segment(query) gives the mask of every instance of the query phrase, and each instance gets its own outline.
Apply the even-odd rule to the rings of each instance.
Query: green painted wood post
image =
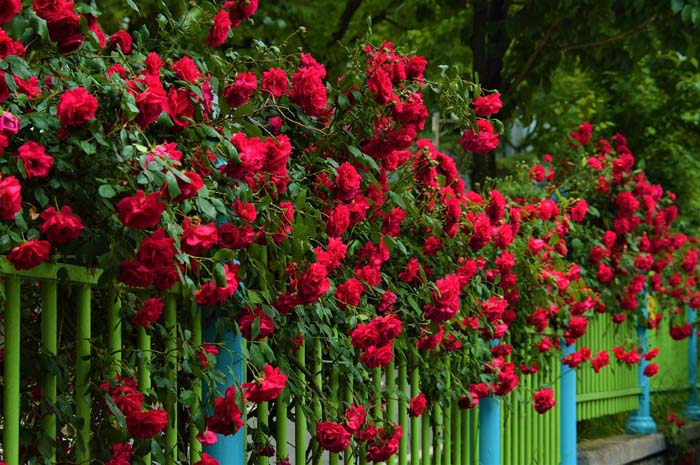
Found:
[[[19,465],[20,395],[20,350],[21,346],[20,335],[20,282],[19,277],[12,275],[7,275],[5,284],[7,301],[6,306],[4,323],[5,327],[4,388],[3,423],[3,458],[7,465]]]
[[[385,375],[385,382],[387,399],[386,401],[387,417],[393,424],[397,424],[398,420],[397,401],[395,392],[396,382],[396,369],[395,362],[393,359],[386,368]],[[396,455],[392,455],[387,462],[388,465],[396,465],[397,458]]]
[[[288,402],[286,394],[287,394],[286,388],[278,397],[275,402],[276,433],[275,431],[277,461],[283,461],[288,458],[288,416],[287,412]]]
[[[314,338],[312,347],[313,353],[313,362],[312,366],[313,370],[313,381],[316,388],[319,393],[323,391],[323,376],[322,353],[322,345],[320,335]],[[313,398],[312,408],[315,422],[323,421],[323,413],[320,395],[314,395]],[[322,456],[324,452],[322,449],[317,454],[315,449],[314,457],[318,457],[318,463],[323,462]],[[321,448],[315,440],[313,443],[314,447]]]
[[[462,465],[462,428],[461,413],[458,407],[456,399],[451,399],[452,424],[453,430],[453,436],[454,440],[453,445],[453,463],[456,465]]]
[[[140,325],[137,329],[137,347],[139,352],[139,356],[137,364],[137,378],[139,390],[143,393],[147,393],[151,387],[150,367],[151,349],[151,336],[147,333],[145,328]],[[143,456],[143,461],[145,465],[151,465],[151,454],[149,453]]]
[[[294,398],[295,412],[295,464],[301,465],[305,463],[306,450],[307,432],[306,417],[304,411],[304,400],[303,396],[298,396]],[[305,386],[306,382],[306,375],[303,369],[305,366],[305,342],[298,349],[296,354],[297,362],[300,368],[296,370],[296,375],[299,380],[299,386]]]
[[[201,307],[197,306],[192,317],[191,330],[192,345],[203,350],[202,345],[202,318]],[[194,422],[190,422],[190,459],[191,463],[195,463],[201,459],[202,446],[197,437],[199,431]],[[192,388],[195,398],[194,404],[191,408],[191,417],[197,415],[201,408],[202,396],[202,382],[201,377],[195,377],[192,383]]]
[[[41,282],[42,309],[41,322],[41,329],[42,349],[47,354],[51,356],[57,356],[57,282],[46,280]],[[56,374],[47,371],[42,373],[42,383],[41,388],[43,403],[43,414],[42,425],[43,431],[51,440],[51,444],[49,456],[45,458],[52,463],[56,463],[56,450],[54,445],[57,429],[56,416],[53,412],[52,407],[56,402],[57,381]]]
[[[408,439],[409,427],[408,414],[407,410],[408,406],[405,397],[408,393],[407,361],[404,351],[398,352],[398,390],[401,394],[398,401],[399,423],[402,429],[402,436],[399,445],[399,465],[408,465]]]
[[[380,368],[376,368],[372,370],[373,389],[374,395],[372,412],[373,418],[376,422],[382,419],[382,372]]]
[[[452,417],[451,406],[451,401],[443,412],[443,419],[442,423],[443,437],[444,442],[443,447],[443,465],[452,465],[452,428],[451,421]],[[451,367],[450,360],[446,358],[445,362],[446,384],[447,392],[450,392],[451,386]]]
[[[121,299],[117,296],[113,287],[108,291],[107,316],[108,331],[107,335],[108,339],[108,349],[113,363],[110,372],[111,378],[120,373],[121,362],[122,358],[122,334],[121,311]]]
[[[177,337],[177,304],[175,295],[170,293],[165,295],[165,316],[164,320],[167,333],[167,338],[165,343],[166,355],[166,375],[171,387],[168,391],[165,400],[165,406],[168,416],[168,422],[165,432],[166,458],[166,463],[177,463],[178,457],[177,441],[178,437],[177,404],[177,394],[178,390],[177,383],[178,354]]]
[[[444,444],[444,423],[442,407],[438,402],[435,402],[433,406],[432,426],[433,432],[432,436],[433,442],[433,463],[436,465],[442,465],[443,456],[442,452]]]
[[[258,450],[266,440],[266,437],[263,429],[266,430],[269,425],[269,402],[262,402],[257,404],[257,420],[258,424],[256,430],[255,429],[256,434]],[[268,465],[269,461],[269,457],[258,452],[256,461],[258,465]]]
[[[343,389],[344,393],[343,397],[348,407],[354,404],[353,400],[353,396],[354,378],[351,377],[346,380],[346,383]],[[344,464],[349,464],[352,456],[352,451],[349,449],[344,452],[343,457]]]
[[[339,405],[338,401],[339,399],[339,389],[338,372],[335,365],[330,367],[331,370],[329,380],[330,396],[331,404],[335,406]],[[339,465],[339,454],[335,453],[330,453],[329,465]],[[334,331],[334,335],[337,339],[337,331]]]
[[[426,411],[422,414],[421,419],[421,451],[420,455],[421,459],[421,465],[430,465],[431,461],[430,452],[431,444],[430,440],[431,432],[431,427],[430,423],[431,417],[427,408]]]
[[[91,288],[87,285],[81,285],[78,296],[78,305],[76,371],[75,402],[76,414],[81,423],[77,433],[76,460],[77,464],[89,464],[91,460],[90,446],[91,426],[91,414],[90,381],[91,362],[90,358],[91,352]]]
[[[412,417],[410,421],[411,425],[411,465],[418,465],[419,463],[421,451],[420,450],[420,427],[421,419],[418,417]],[[410,373],[410,396],[414,397],[418,395],[420,391],[419,380],[419,373],[415,353],[412,349],[409,353]]]

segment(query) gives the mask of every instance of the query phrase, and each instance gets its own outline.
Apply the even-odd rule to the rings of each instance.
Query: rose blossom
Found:
[[[18,156],[22,162],[26,174],[28,179],[38,179],[47,177],[51,168],[54,163],[53,157],[47,155],[43,146],[33,141],[28,141],[18,148]]]
[[[61,96],[57,108],[57,115],[63,127],[78,127],[90,120],[94,118],[98,105],[97,99],[93,96],[84,87],[78,87],[74,89],[66,90]]]
[[[154,226],[158,224],[162,215],[166,208],[164,203],[158,200],[161,194],[157,192],[146,195],[143,190],[138,190],[133,197],[125,197],[116,204],[119,220],[126,226],[133,229],[146,229]]]
[[[49,257],[51,249],[51,245],[48,241],[40,240],[30,240],[13,248],[8,255],[7,258],[17,270],[23,270],[30,269],[46,261]]]
[[[159,319],[163,312],[164,304],[161,298],[156,297],[145,300],[143,307],[132,317],[131,322],[136,325],[144,327],[144,328],[154,323]]]
[[[543,388],[533,394],[534,404],[534,408],[538,414],[542,414],[551,409],[556,403],[553,390],[550,388]]]
[[[52,207],[47,208],[39,217],[44,221],[39,227],[39,231],[53,244],[60,245],[67,243],[80,237],[84,227],[80,218],[76,215],[72,214],[72,210],[70,206],[63,206],[59,213]]]
[[[334,422],[318,422],[316,426],[316,439],[321,447],[333,453],[339,453],[344,451],[348,448],[352,435],[341,425]]]
[[[264,378],[260,381],[244,383],[240,387],[245,390],[244,396],[248,400],[257,403],[270,401],[276,399],[286,386],[287,379],[286,375],[280,373],[280,368],[275,368],[267,363],[264,368]]]

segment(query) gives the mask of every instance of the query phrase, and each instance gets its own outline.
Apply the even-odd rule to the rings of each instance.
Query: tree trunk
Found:
[[[502,88],[502,78],[503,60],[510,41],[504,26],[511,0],[482,0],[475,2],[471,43],[474,62],[473,67],[483,88],[497,90]],[[493,177],[497,176],[495,152],[485,154],[475,154],[472,165],[471,178],[471,186],[482,185],[486,177]]]

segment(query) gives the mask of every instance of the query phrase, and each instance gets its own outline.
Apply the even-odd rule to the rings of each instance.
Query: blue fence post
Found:
[[[576,374],[575,370],[561,362],[560,393],[560,399],[561,405],[559,410],[560,420],[560,435],[561,439],[560,450],[560,461],[561,465],[576,465],[577,461],[577,429],[576,380]],[[576,349],[575,343],[570,345],[564,345],[564,356],[574,353]]]
[[[244,381],[244,368],[241,335],[228,331],[222,335],[220,350],[216,358],[216,368],[225,374],[225,381],[217,384],[217,389],[222,393],[232,384],[238,385]],[[215,444],[205,447],[204,451],[218,460],[220,465],[245,465],[245,426],[234,435],[226,436],[218,435],[218,440]],[[213,325],[206,328],[204,332],[205,341],[212,342],[217,340],[215,327]],[[207,389],[204,385],[204,395],[206,403]]]
[[[479,465],[501,465],[501,411],[500,398],[496,396],[492,395],[488,397],[481,399],[479,403]]]
[[[697,335],[694,328],[689,339],[688,360],[688,373],[690,389],[690,392],[688,404],[686,408],[686,415],[689,420],[700,420],[700,406],[698,405],[697,386],[697,366],[698,362],[697,357]],[[688,323],[694,326],[697,316],[695,310],[688,307],[687,309],[688,315]]]
[[[657,432],[657,427],[650,413],[650,387],[649,378],[643,374],[644,368],[648,365],[648,361],[643,358],[638,368],[638,385],[640,389],[640,394],[638,400],[638,408],[630,413],[625,426],[625,432],[629,434],[651,434]],[[649,315],[647,307],[648,298],[646,289],[643,293],[643,300],[641,310],[638,315],[637,324],[637,337],[639,345],[643,354],[648,351],[648,333],[645,322]]]

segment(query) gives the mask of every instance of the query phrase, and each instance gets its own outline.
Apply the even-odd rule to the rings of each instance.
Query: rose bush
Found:
[[[673,231],[673,197],[647,182],[620,135],[588,157],[593,126],[582,124],[560,154],[535,167],[523,167],[516,178],[478,193],[467,188],[452,158],[421,136],[428,113],[424,99],[440,100],[465,129],[461,145],[476,156],[493,150],[499,143],[494,117],[502,106],[499,96],[445,72],[443,83],[424,80],[425,58],[400,52],[390,42],[358,48],[349,56],[347,73],[331,84],[324,66],[307,53],[289,54],[279,46],[257,43],[250,53],[227,47],[232,31],[254,15],[258,2],[198,2],[177,19],[164,10],[158,31],[116,31],[108,38],[99,26],[97,8],[84,4],[37,0],[7,17],[0,67],[0,174],[0,250],[17,269],[30,269],[50,259],[103,269],[103,286],[114,287],[122,305],[126,349],[117,379],[110,377],[111,355],[96,349],[94,377],[107,381],[95,417],[97,439],[114,447],[97,453],[100,460],[121,463],[162,443],[168,414],[157,405],[172,393],[161,366],[165,356],[156,352],[152,364],[153,386],[141,393],[133,377],[142,358],[134,341],[139,330],[161,340],[168,336],[161,320],[164,291],[180,295],[178,343],[181,357],[177,398],[203,445],[241,429],[252,404],[275,400],[285,389],[296,399],[310,389],[295,373],[295,351],[303,344],[320,344],[323,355],[322,377],[357,387],[353,403],[333,401],[327,388],[312,388],[324,408],[320,418],[308,404],[304,408],[317,444],[333,452],[365,450],[368,461],[384,461],[397,451],[403,430],[369,406],[382,396],[397,396],[397,392],[377,392],[370,370],[389,366],[400,357],[421,370],[421,394],[410,401],[411,416],[456,399],[462,408],[472,408],[487,395],[506,395],[518,387],[520,378],[550,366],[562,346],[582,338],[593,315],[606,312],[618,323],[635,314],[645,286],[676,303],[669,308],[700,304],[697,286],[697,242]],[[202,306],[204,322],[219,331],[239,331],[247,340],[246,361],[251,381],[216,392],[214,383],[228,367],[215,367],[216,343],[193,345],[191,327],[195,306]],[[574,367],[590,361],[596,372],[609,363],[607,351],[594,356],[582,346],[564,361]],[[198,408],[192,381],[202,376],[209,385],[210,415]],[[250,426],[255,454],[270,448],[267,428]],[[554,407],[551,388],[533,393],[538,413]],[[24,420],[29,445],[45,441],[31,414]],[[616,348],[625,364],[639,362],[637,347]],[[66,370],[71,362],[63,353],[53,361]],[[67,409],[58,419],[71,425],[76,420]],[[62,384],[62,395],[70,395],[70,383]],[[206,454],[200,463],[216,462]]]

